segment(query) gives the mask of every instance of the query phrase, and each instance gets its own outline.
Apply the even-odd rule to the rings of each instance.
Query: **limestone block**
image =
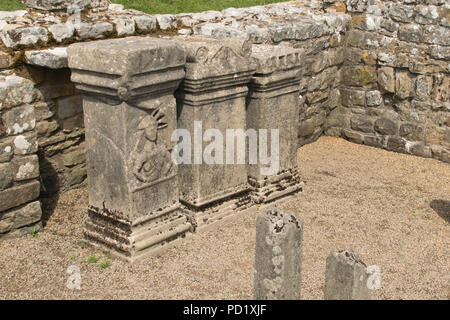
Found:
[[[14,48],[20,46],[24,46],[35,45],[40,41],[47,42],[48,38],[47,30],[44,28],[35,26],[35,27],[20,28],[9,30],[2,30],[0,36],[2,40],[6,47],[10,48]]]
[[[37,180],[29,183],[17,186],[1,191],[0,192],[0,212],[23,204],[38,198],[40,191],[40,184]]]
[[[0,163],[5,162],[9,162],[13,156],[14,152],[11,139],[7,139],[9,140],[2,140],[0,143]]]
[[[382,67],[378,69],[378,82],[381,87],[388,92],[394,93],[395,91],[395,78],[394,69],[390,67]]]
[[[14,149],[14,154],[19,155],[25,155],[32,154],[37,152],[38,146],[37,140],[35,132],[29,132],[14,137],[13,141]]]
[[[67,22],[67,23],[54,24],[49,26],[48,29],[52,36],[57,42],[61,42],[67,39],[69,39],[73,37],[75,29],[74,25],[71,23]]]
[[[371,107],[375,107],[379,106],[383,103],[383,99],[381,94],[380,91],[376,90],[372,91],[370,91],[366,92],[366,100],[367,106]]]
[[[363,115],[355,115],[351,117],[351,128],[354,130],[369,133],[373,131],[373,124],[372,120],[368,117]]]
[[[0,76],[0,110],[6,107],[13,107],[25,103],[30,103],[34,100],[35,96],[34,87],[32,81],[17,76],[13,74],[9,76],[3,77]]]
[[[133,19],[129,18],[117,18],[113,20],[114,25],[115,24],[117,34],[120,38],[120,36],[131,35],[135,33],[135,22]]]
[[[33,106],[29,105],[25,105],[23,106],[14,108],[10,110],[5,111],[1,116],[2,116],[3,123],[6,128],[6,134],[11,135],[16,135],[33,130],[35,128],[36,122]]]
[[[81,22],[80,24],[75,26],[76,31],[79,39],[81,40],[92,39],[100,39],[113,32],[114,28],[112,24],[108,22],[96,22],[92,23],[88,22]]]
[[[367,267],[357,254],[354,253],[349,250],[333,250],[327,258],[326,263],[326,267],[324,295],[324,300],[370,300],[370,292],[367,285],[368,276]]]
[[[90,205],[84,235],[95,245],[112,248],[114,254],[127,260],[132,261],[167,247],[172,241],[185,236],[191,227],[180,208],[177,169],[171,158],[171,152],[174,146],[171,136],[176,127],[176,104],[173,93],[185,75],[184,67],[187,56],[181,46],[175,42],[162,39],[130,37],[126,38],[71,45],[68,50],[69,66],[72,70],[72,80],[83,95],[83,106],[86,129],[87,169]],[[71,172],[71,183],[77,183],[85,174],[82,168],[78,167]]]
[[[39,221],[42,215],[41,206],[39,201],[35,201],[23,207],[18,209],[14,209],[0,214],[0,234],[1,234],[26,226],[30,225]]]
[[[38,178],[39,176],[39,164],[37,155],[30,155],[32,156],[20,157],[15,157],[12,162],[13,168],[13,175],[15,181],[23,181]]]
[[[201,139],[206,131],[210,129],[215,129],[219,131],[223,138],[220,143],[226,151],[226,129],[246,129],[245,101],[248,90],[247,85],[257,66],[251,61],[251,44],[247,41],[234,38],[216,40],[204,37],[195,37],[180,42],[187,53],[186,77],[176,94],[178,105],[178,128],[188,130],[192,139]],[[202,210],[211,206],[220,207],[223,201],[228,201],[230,206],[237,209],[245,207],[248,196],[247,172],[245,163],[237,163],[237,157],[233,164],[227,163],[224,152],[221,159],[214,163],[208,164],[201,159],[196,159],[192,156],[189,164],[183,164],[179,165],[180,198],[183,204],[193,211],[195,217]],[[197,224],[201,226],[211,223],[210,218],[198,218]],[[196,123],[200,123],[201,127],[196,130],[202,135],[195,136]],[[237,147],[232,154],[238,154]]]
[[[134,16],[133,18],[135,22],[137,31],[140,32],[148,32],[155,31],[157,27],[157,19],[153,16],[147,15],[144,15],[140,16]]]
[[[25,55],[27,59],[27,63],[33,65],[48,68],[55,69],[66,68],[68,67],[67,62],[67,48],[55,48],[53,49],[40,50],[26,51]]]
[[[300,300],[301,296],[302,251],[303,225],[302,221],[300,217],[290,212],[284,212],[278,209],[273,208],[260,215],[257,220],[256,229],[255,267],[254,282],[254,298],[257,300]]]
[[[161,15],[155,15],[156,18],[160,29],[163,30],[168,30],[177,28],[178,24],[176,17],[176,16],[169,14],[163,14]]]
[[[13,177],[12,171],[12,167],[10,163],[1,163],[0,166],[0,190],[3,190],[11,186],[14,180]]]
[[[396,80],[395,84],[396,90],[395,90],[396,95],[402,99],[404,99],[412,96],[414,92],[414,83],[410,76],[408,72],[397,72],[396,75]]]
[[[375,131],[383,135],[396,135],[398,131],[398,126],[396,122],[390,119],[386,118],[380,118],[376,120],[374,125]]]

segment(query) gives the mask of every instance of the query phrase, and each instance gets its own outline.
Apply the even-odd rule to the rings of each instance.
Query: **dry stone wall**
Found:
[[[0,78],[0,109],[1,113],[0,122],[0,239],[11,236],[24,234],[31,230],[38,231],[41,227],[41,207],[38,198],[40,193],[39,170],[38,158],[36,154],[38,147],[36,132],[36,119],[33,105],[31,104],[35,99],[35,92],[33,83],[29,80],[14,75],[2,74]]]
[[[352,141],[399,152],[434,158],[450,162],[449,72],[450,48],[450,6],[447,1],[433,0],[413,0],[391,1],[365,0],[367,1],[347,1],[347,9],[352,18],[352,27],[349,33],[345,50],[345,61],[341,71],[342,76],[340,88],[341,105],[335,108],[327,119],[326,134],[340,136]]]

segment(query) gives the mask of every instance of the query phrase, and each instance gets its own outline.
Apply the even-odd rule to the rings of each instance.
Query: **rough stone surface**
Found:
[[[175,42],[158,39],[132,37],[125,39],[107,40],[69,46],[68,50],[72,79],[82,93],[86,130],[88,184],[90,193],[90,203],[84,235],[92,244],[112,249],[114,254],[126,260],[133,261],[147,254],[154,253],[161,250],[174,240],[184,237],[191,227],[180,208],[176,165],[172,161],[170,155],[173,145],[171,134],[176,127],[176,105],[173,93],[185,75],[184,68],[186,56],[180,45]],[[74,184],[84,178],[86,171],[81,167],[71,171],[70,178]],[[66,166],[79,161],[66,155]]]
[[[49,11],[58,10],[65,10],[72,6],[76,6],[82,10],[90,8],[103,7],[107,7],[111,4],[109,0],[21,0],[22,3],[26,4],[28,8],[43,10],[51,10]]]
[[[246,130],[246,98],[248,91],[247,85],[257,66],[251,60],[251,46],[248,41],[237,39],[226,39],[218,41],[210,38],[196,37],[180,42],[187,54],[186,76],[176,94],[179,115],[177,127],[188,131],[193,138],[197,139],[195,133],[195,123],[201,123],[200,130],[202,137],[209,128],[219,130],[223,139],[217,143],[222,144],[222,150],[226,150],[227,140],[226,128]],[[217,221],[215,215],[222,215],[235,213],[249,205],[249,186],[247,182],[247,168],[245,162],[236,163],[243,150],[234,149],[232,163],[227,159],[224,152],[221,159],[208,164],[204,160],[191,157],[190,164],[180,164],[179,169],[180,193],[180,199],[187,209],[192,211],[196,224],[201,227]],[[220,212],[217,208],[226,207],[227,202],[231,209]],[[203,216],[206,209],[210,209],[210,214]]]
[[[274,208],[268,210],[257,218],[256,227],[256,237],[254,287],[254,298],[257,300],[299,300],[301,297],[301,283],[303,223],[299,216]]]
[[[53,69],[68,68],[67,61],[67,48],[53,48],[55,49],[41,50],[31,51],[27,51],[25,55],[29,64]]]
[[[370,293],[367,284],[368,276],[367,267],[361,260],[358,255],[349,250],[333,250],[327,258],[326,263],[326,268],[324,294],[324,300],[370,300]]]

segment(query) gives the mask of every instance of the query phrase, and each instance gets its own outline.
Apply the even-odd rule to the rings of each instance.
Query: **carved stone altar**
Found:
[[[227,39],[217,40],[206,38],[190,38],[180,41],[187,53],[186,76],[179,89],[176,93],[178,108],[178,128],[187,129],[190,133],[193,143],[195,143],[195,122],[201,123],[201,131],[203,135],[208,129],[216,129],[223,134],[223,150],[226,150],[226,129],[241,129],[245,131],[246,125],[246,107],[245,102],[248,91],[247,84],[256,67],[250,60],[251,44],[247,41],[236,39]],[[245,163],[238,164],[237,161],[233,164],[226,163],[224,151],[223,164],[206,164],[200,159],[192,158],[192,164],[179,164],[180,201],[191,212],[195,225],[201,228],[212,224],[250,205],[249,188]],[[203,142],[203,147],[209,143]]]
[[[85,236],[90,242],[111,250],[118,255],[131,261],[150,253],[155,253],[186,234],[192,228],[180,206],[176,164],[171,159],[170,153],[174,145],[171,141],[171,134],[176,128],[176,105],[173,93],[184,77],[185,54],[183,48],[174,41],[148,38],[131,37],[124,39],[107,40],[73,45],[68,48],[69,65],[72,70],[72,80],[83,95],[83,102],[86,132],[88,177],[90,205],[85,228]]]
[[[266,203],[296,192],[302,189],[302,185],[297,168],[297,141],[299,110],[299,84],[301,75],[300,68],[302,51],[284,46],[254,45],[252,49],[252,57],[257,64],[257,69],[249,84],[249,93],[247,103],[247,127],[256,129],[279,130],[279,168],[276,174],[265,176],[261,174],[261,168],[265,166],[260,162],[248,165],[248,177],[252,190],[252,200],[256,203]],[[271,144],[270,135],[268,135],[267,144]]]

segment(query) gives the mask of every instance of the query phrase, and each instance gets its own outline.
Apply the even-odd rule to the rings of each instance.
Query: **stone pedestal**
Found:
[[[255,273],[254,276],[254,296],[255,300],[300,300],[301,294],[302,243],[303,233],[303,224],[301,218],[289,212],[284,212],[276,208],[272,208],[259,216],[256,223]]]
[[[326,266],[324,295],[324,300],[370,300],[370,291],[367,284],[369,275],[365,263],[361,260],[357,254],[349,250],[333,250],[326,259]]]
[[[177,167],[171,159],[171,151],[174,145],[170,138],[176,127],[176,104],[173,94],[184,76],[185,54],[182,47],[170,40],[130,37],[125,39],[106,40],[73,45],[68,48],[69,66],[72,70],[72,80],[82,93],[86,132],[88,180],[90,203],[84,236],[94,244],[111,249],[120,256],[131,261],[148,254],[157,252],[173,241],[186,235],[191,226],[180,208],[177,175]]]
[[[226,129],[240,129],[245,131],[246,125],[246,96],[248,92],[247,84],[255,69],[255,65],[250,61],[251,46],[249,42],[237,39],[227,39],[217,40],[206,38],[192,38],[180,41],[187,52],[186,77],[176,94],[178,109],[178,128],[189,130],[193,147],[192,152],[191,164],[179,164],[180,200],[185,207],[190,210],[198,227],[202,228],[239,210],[248,207],[250,200],[248,193],[247,175],[245,161],[239,165],[236,156],[238,152],[236,145],[234,152],[235,159],[234,164],[228,163],[226,157]],[[223,136],[223,151],[222,164],[206,164],[203,159],[195,156],[195,148],[205,149],[210,143],[202,140],[198,133],[204,134],[209,129],[217,129]],[[196,123],[201,125],[195,134]]]
[[[271,130],[279,130],[279,166],[278,171],[270,175],[263,175],[262,168],[267,166],[260,161],[256,164],[249,164],[248,169],[248,181],[252,188],[252,198],[255,203],[266,203],[296,192],[302,189],[302,185],[297,168],[297,139],[299,116],[299,92],[301,51],[293,48],[280,46],[254,45],[252,55],[258,66],[256,72],[250,81],[247,105],[247,128],[252,128],[256,130],[267,129],[268,133],[267,138],[268,146],[271,146]],[[276,150],[271,150],[272,154]]]

